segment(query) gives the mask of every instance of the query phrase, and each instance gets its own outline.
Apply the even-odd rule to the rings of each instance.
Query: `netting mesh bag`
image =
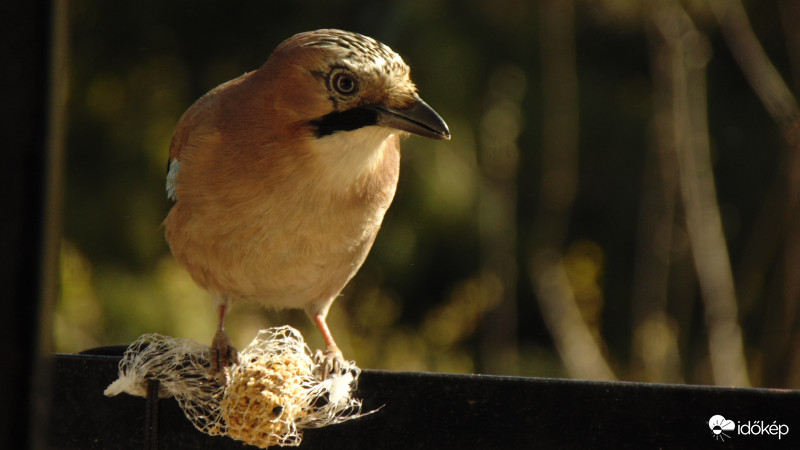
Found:
[[[348,363],[341,372],[322,377],[323,370],[297,330],[284,326],[260,331],[254,340],[239,353],[239,362],[226,369],[224,374],[227,381],[224,385],[210,375],[209,348],[195,341],[152,334],[142,336],[127,349],[119,366],[119,378],[104,391],[109,397],[123,392],[146,397],[147,379],[160,380],[159,397],[174,396],[187,417],[199,431],[212,435],[224,435],[264,449],[272,445],[297,446],[302,440],[302,429],[322,427],[362,416],[360,400],[351,397],[361,370],[353,363]]]

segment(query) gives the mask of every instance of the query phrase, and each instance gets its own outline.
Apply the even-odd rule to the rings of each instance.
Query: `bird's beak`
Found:
[[[435,110],[434,110],[420,98],[415,95],[415,101],[408,107],[401,109],[394,108],[384,105],[376,106],[378,112],[377,125],[388,127],[408,132],[429,138],[449,140],[451,136],[448,126]]]

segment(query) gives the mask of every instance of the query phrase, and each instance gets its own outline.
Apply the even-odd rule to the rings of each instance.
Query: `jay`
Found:
[[[171,140],[166,188],[168,197],[174,202],[164,222],[166,238],[175,258],[214,299],[218,313],[217,330],[211,346],[211,363],[214,374],[237,359],[237,353],[224,329],[226,314],[233,303],[252,302],[271,308],[302,308],[320,330],[327,348],[323,356],[331,368],[343,360],[325,320],[331,304],[364,262],[397,189],[400,155],[400,137],[410,133],[434,139],[450,139],[450,131],[440,116],[419,97],[404,60],[389,47],[369,37],[339,30],[324,29],[297,34],[279,45],[260,68],[218,86],[197,100],[182,116]]]

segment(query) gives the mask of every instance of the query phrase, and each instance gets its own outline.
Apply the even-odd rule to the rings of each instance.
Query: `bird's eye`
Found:
[[[331,87],[338,93],[342,95],[349,96],[354,95],[359,89],[358,83],[354,76],[342,70],[340,70],[333,73],[330,79]]]

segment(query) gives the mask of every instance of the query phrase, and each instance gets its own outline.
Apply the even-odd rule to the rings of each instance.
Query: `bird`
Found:
[[[166,191],[172,204],[163,224],[171,253],[197,284],[209,292],[217,310],[217,329],[210,347],[211,371],[215,373],[238,361],[237,351],[225,330],[225,318],[233,304],[254,303],[271,309],[302,308],[320,331],[326,347],[321,354],[328,370],[336,370],[344,360],[326,322],[329,308],[366,259],[395,193],[399,177],[400,139],[411,134],[433,139],[450,140],[450,131],[443,118],[420,97],[404,60],[388,46],[365,35],[336,29],[322,29],[295,34],[278,45],[261,67],[217,86],[195,101],[179,119],[170,144]]]

